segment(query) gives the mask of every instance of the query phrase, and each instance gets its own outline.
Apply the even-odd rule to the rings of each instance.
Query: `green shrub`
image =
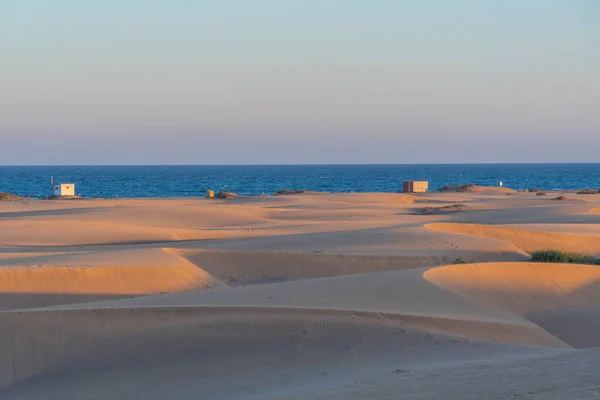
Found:
[[[587,264],[596,265],[600,265],[600,259],[595,258],[591,256],[574,253],[568,253],[557,250],[541,250],[539,251],[535,251],[531,253],[531,261],[537,262],[560,263]]]
[[[569,257],[569,263],[580,264],[600,265],[600,259],[592,257],[592,256],[577,254],[570,254]]]

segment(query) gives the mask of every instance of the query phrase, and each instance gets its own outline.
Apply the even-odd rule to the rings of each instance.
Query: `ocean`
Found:
[[[428,180],[432,191],[446,185],[467,184],[490,185],[497,186],[501,180],[507,188],[524,189],[533,187],[544,190],[563,190],[587,188],[600,189],[600,164],[482,164],[412,165],[276,165],[234,166],[0,166],[0,191],[41,198],[51,194],[50,179],[54,178],[54,183],[75,183],[77,194],[92,198],[109,198],[114,197],[127,198],[204,196],[207,189],[232,191],[242,195],[270,194],[282,189],[339,192],[398,192],[402,190],[402,180]]]

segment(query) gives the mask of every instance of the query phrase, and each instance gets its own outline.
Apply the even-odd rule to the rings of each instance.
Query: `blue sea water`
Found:
[[[280,189],[307,190],[335,192],[401,192],[403,180],[428,180],[432,191],[444,186],[469,183],[496,186],[501,181],[508,187],[517,189],[534,187],[545,190],[560,189],[600,188],[600,164],[501,164],[437,165],[284,165],[262,166],[0,166],[0,191],[35,197],[44,197],[51,194],[50,177],[54,177],[55,183],[75,183],[77,193],[85,197],[117,197],[126,198],[203,196],[208,188],[217,191],[226,190],[245,195],[271,194]]]

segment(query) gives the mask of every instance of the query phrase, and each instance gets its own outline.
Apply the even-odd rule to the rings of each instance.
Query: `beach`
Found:
[[[532,251],[553,250],[596,257],[600,255],[600,194],[518,192],[500,187],[482,187],[464,192],[388,193],[314,193],[274,196],[241,196],[225,200],[195,197],[131,199],[27,200],[0,201],[0,399],[307,399],[596,399],[600,390],[597,369],[600,358],[600,267],[591,265],[531,262]]]

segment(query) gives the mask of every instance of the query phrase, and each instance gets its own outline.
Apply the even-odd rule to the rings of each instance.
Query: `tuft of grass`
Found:
[[[598,192],[597,190],[589,189],[584,189],[586,190],[582,190],[578,192],[576,193],[578,194],[597,194]]]
[[[558,250],[539,250],[531,253],[531,261],[537,262],[558,263],[586,264],[593,265],[600,265],[600,259],[587,255],[572,253],[563,252]]]
[[[537,191],[536,194],[537,196],[541,196],[546,195],[546,193],[541,191]]]

